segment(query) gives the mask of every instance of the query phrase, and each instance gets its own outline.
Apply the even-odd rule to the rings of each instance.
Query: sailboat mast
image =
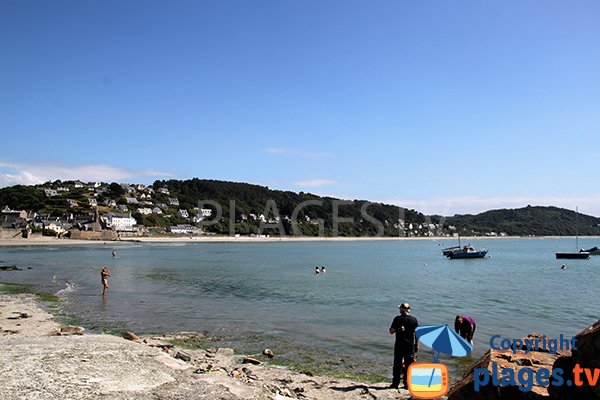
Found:
[[[578,205],[576,208],[576,248],[577,252],[579,250],[578,239]]]

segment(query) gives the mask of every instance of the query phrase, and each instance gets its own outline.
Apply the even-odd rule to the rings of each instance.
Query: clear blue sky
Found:
[[[0,0],[0,186],[56,179],[74,179],[150,183],[157,179],[194,177],[258,183],[274,188],[395,203],[430,213],[450,214],[538,204],[563,206],[600,217],[600,191],[597,184],[600,151],[600,1],[456,1],[452,2],[366,1],[52,1]]]

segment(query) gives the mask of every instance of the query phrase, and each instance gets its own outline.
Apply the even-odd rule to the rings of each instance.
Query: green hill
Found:
[[[569,235],[575,235],[577,231],[581,235],[600,235],[600,218],[582,214],[578,214],[574,211],[555,207],[528,206],[520,209],[502,209],[489,211],[475,215],[457,215],[445,218],[445,227],[453,226],[457,228],[458,232],[468,234],[474,233],[483,234],[494,232],[498,233],[503,232],[509,235],[516,235],[525,236],[532,235],[536,236]]]
[[[294,234],[292,223],[288,219],[298,220],[297,231],[305,235],[318,236],[322,220],[325,236],[332,236],[336,227],[338,236],[374,236],[380,234],[387,236],[399,236],[401,228],[398,224],[399,218],[407,223],[423,224],[427,218],[421,213],[391,205],[369,202],[365,200],[343,200],[301,192],[297,193],[289,191],[272,190],[267,187],[252,184],[200,179],[157,181],[152,186],[157,193],[161,188],[167,188],[171,196],[177,196],[181,206],[187,209],[200,206],[212,209],[215,216],[220,209],[222,216],[220,222],[208,228],[219,233],[229,232],[230,216],[234,216],[236,233],[246,234],[255,233],[260,223],[250,217],[262,215],[274,225],[273,218],[278,215],[286,234]],[[277,228],[263,233],[278,233]],[[345,219],[352,219],[352,223],[344,222]],[[337,227],[334,215],[338,215]]]
[[[484,235],[505,233],[512,236],[575,235],[577,228],[580,235],[600,235],[600,218],[579,214],[574,211],[553,207],[528,206],[524,208],[492,210],[476,215],[456,215],[452,217],[426,216],[417,211],[364,200],[343,200],[306,193],[276,190],[254,184],[198,179],[186,180],[158,180],[150,186],[113,183],[83,184],[78,181],[56,181],[34,186],[19,185],[0,189],[0,210],[8,205],[9,209],[32,211],[45,216],[56,217],[93,214],[95,201],[100,215],[121,211],[131,213],[141,225],[159,229],[178,224],[200,224],[205,231],[221,234],[267,234],[278,235],[282,230],[286,234],[341,236],[416,236],[431,235],[430,222],[438,225],[432,229],[439,235],[442,224],[444,234]],[[198,222],[202,209],[211,210],[212,215]]]
[[[57,181],[34,186],[17,186],[0,189],[0,208],[7,206],[11,209],[33,211],[45,216],[60,217],[64,215],[94,213],[90,201],[96,201],[100,215],[126,208],[142,226],[162,228],[178,224],[200,224],[205,231],[221,234],[268,234],[277,235],[284,231],[286,235],[294,234],[356,237],[361,236],[397,236],[405,234],[404,225],[414,224],[413,234],[424,234],[428,231],[425,225],[426,217],[421,213],[396,206],[370,202],[365,200],[343,200],[301,192],[272,190],[267,187],[252,184],[200,179],[155,181],[152,186],[120,184],[116,183],[78,186],[72,181],[63,182]],[[212,214],[199,223],[197,218],[203,209],[210,209]],[[160,214],[147,212],[157,208],[162,209]],[[44,191],[51,189],[56,191],[50,195]]]

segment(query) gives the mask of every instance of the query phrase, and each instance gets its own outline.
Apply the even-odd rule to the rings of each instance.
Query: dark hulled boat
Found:
[[[585,252],[579,251],[581,252],[557,252],[556,254],[556,258],[559,259],[585,259],[589,258],[590,254],[589,252]]]
[[[573,252],[556,252],[555,254],[557,259],[588,259],[591,253],[583,250]],[[578,207],[576,207],[576,248],[579,248],[578,239]]]
[[[588,249],[581,249],[580,252],[584,253],[586,252],[590,254],[591,255],[600,255],[600,248],[599,248],[596,246]]]
[[[451,259],[456,259],[477,258],[484,258],[488,252],[486,249],[479,250],[475,250],[472,246],[468,245],[453,251],[449,252],[445,255]]]

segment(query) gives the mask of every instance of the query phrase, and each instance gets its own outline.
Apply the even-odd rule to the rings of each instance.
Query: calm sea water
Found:
[[[323,354],[342,360],[345,366],[388,374],[394,338],[386,332],[400,302],[409,302],[421,325],[453,323],[455,314],[467,314],[476,319],[475,356],[484,352],[492,335],[519,338],[531,332],[538,332],[551,336],[575,334],[599,319],[600,255],[584,260],[555,260],[554,252],[574,250],[575,239],[560,239],[523,239],[471,240],[472,246],[489,248],[491,257],[478,260],[449,260],[442,256],[441,249],[456,244],[450,240],[319,242],[151,244],[132,243],[0,248],[0,264],[15,264],[26,269],[19,272],[0,272],[0,282],[33,284],[38,292],[59,294],[62,312],[80,317],[85,326],[120,326],[138,333],[172,331],[203,331],[247,352],[260,352],[265,347],[273,348],[278,354],[297,355],[304,351],[314,355]],[[102,265],[108,265],[112,272],[107,297],[102,301],[99,271]],[[579,240],[581,248],[600,245],[600,239],[585,238]],[[326,265],[327,274],[314,275],[315,265]],[[118,254],[114,260],[110,255],[114,248]],[[563,261],[568,265],[566,270],[559,269]]]

